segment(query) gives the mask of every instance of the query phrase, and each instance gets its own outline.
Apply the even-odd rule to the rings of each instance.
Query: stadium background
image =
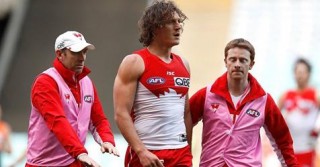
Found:
[[[96,50],[89,52],[86,65],[93,71],[90,76],[95,82],[106,113],[116,135],[116,141],[121,154],[120,158],[107,155],[101,155],[97,146],[90,137],[86,146],[93,158],[103,166],[122,166],[125,150],[127,144],[120,134],[113,120],[112,86],[117,69],[124,56],[141,47],[138,41],[137,21],[145,8],[152,1],[138,0],[93,0],[89,2],[84,0],[57,0],[53,2],[46,0],[12,0],[12,6],[10,0],[0,0],[0,10],[10,12],[10,17],[0,43],[0,102],[4,110],[3,119],[11,125],[12,131],[11,139],[13,147],[13,153],[9,155],[2,153],[2,166],[5,166],[14,160],[25,149],[30,104],[29,96],[31,85],[35,76],[51,65],[54,58],[54,39],[61,33],[68,30],[76,30],[83,33],[87,40],[96,45]],[[190,96],[199,89],[209,84],[225,71],[223,60],[225,44],[231,39],[241,37],[248,39],[256,47],[256,63],[252,72],[265,89],[277,100],[283,91],[294,86],[292,67],[294,60],[300,55],[310,60],[314,68],[311,83],[318,88],[320,83],[318,66],[320,49],[319,45],[320,41],[320,1],[314,0],[214,0],[174,0],[177,4],[188,17],[185,23],[181,44],[172,50],[188,59],[191,67],[191,79]],[[198,166],[201,138],[201,123],[194,130],[193,150],[194,156],[194,166]],[[275,166],[274,159],[270,158],[263,166]],[[0,12],[0,17],[6,12]],[[22,162],[20,166],[25,166]]]

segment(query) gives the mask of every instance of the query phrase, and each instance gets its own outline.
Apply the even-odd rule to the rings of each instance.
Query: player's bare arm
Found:
[[[132,148],[137,154],[139,157],[140,161],[143,166],[149,166],[151,165],[162,166],[158,158],[153,154],[147,150],[147,149],[139,138],[135,128],[130,114],[132,109],[136,91],[139,77],[140,77],[144,70],[144,64],[142,59],[139,55],[133,54],[125,57],[121,64],[119,68],[118,73],[115,79],[113,96],[114,100],[114,104],[115,120],[120,130],[124,137]]]
[[[193,128],[191,116],[189,105],[189,98],[188,94],[186,94],[185,111],[184,119],[185,121],[186,129],[188,144],[189,144],[191,148],[192,146],[192,128]],[[186,68],[190,74],[191,75],[190,67],[188,62],[185,58],[181,57],[182,60]]]

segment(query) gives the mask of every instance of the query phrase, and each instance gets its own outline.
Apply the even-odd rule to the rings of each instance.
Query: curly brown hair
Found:
[[[237,48],[236,47],[248,50],[250,53],[250,60],[253,61],[254,61],[255,55],[255,50],[252,44],[248,41],[242,38],[237,38],[239,39],[234,39],[229,42],[226,46],[224,51],[225,53],[225,58],[226,58],[228,54],[228,50],[233,48]]]
[[[188,17],[176,6],[174,2],[166,0],[156,0],[154,3],[145,10],[141,18],[139,19],[138,24],[140,31],[140,36],[139,40],[144,46],[148,46],[152,42],[154,35],[154,31],[158,28],[164,25],[173,18],[173,16],[175,12],[179,15],[180,19],[181,24]]]

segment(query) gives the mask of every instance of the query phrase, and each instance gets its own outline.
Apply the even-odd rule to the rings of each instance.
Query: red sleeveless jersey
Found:
[[[186,135],[186,131],[184,121],[185,102],[189,87],[190,75],[183,62],[180,57],[174,54],[171,54],[171,62],[167,63],[163,61],[158,57],[152,54],[151,54],[146,48],[135,52],[137,54],[141,56],[144,62],[145,69],[139,80],[135,99],[133,107],[133,115],[135,127],[140,138],[149,150],[173,149],[180,148],[187,146]]]

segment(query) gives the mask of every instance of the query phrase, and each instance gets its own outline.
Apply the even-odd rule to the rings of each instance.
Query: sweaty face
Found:
[[[84,63],[86,58],[87,50],[87,48],[86,48],[79,52],[73,52],[67,49],[63,50],[65,51],[59,51],[62,53],[58,54],[58,58],[62,63],[65,67],[73,71],[77,74],[80,74],[82,71],[84,67]]]
[[[227,57],[225,59],[225,64],[227,68],[228,74],[231,79],[246,79],[248,74],[249,69],[251,69],[254,63],[250,59],[250,53],[248,50],[236,47],[237,48],[233,48],[229,49],[227,53],[228,53]]]
[[[298,63],[295,68],[295,77],[298,87],[303,87],[307,86],[309,80],[310,74],[307,67],[304,63]]]
[[[170,19],[162,26],[155,31],[154,41],[152,42],[161,43],[169,47],[171,47],[179,44],[180,40],[180,36],[182,32],[182,22],[180,17],[175,11],[174,13],[171,19]]]

